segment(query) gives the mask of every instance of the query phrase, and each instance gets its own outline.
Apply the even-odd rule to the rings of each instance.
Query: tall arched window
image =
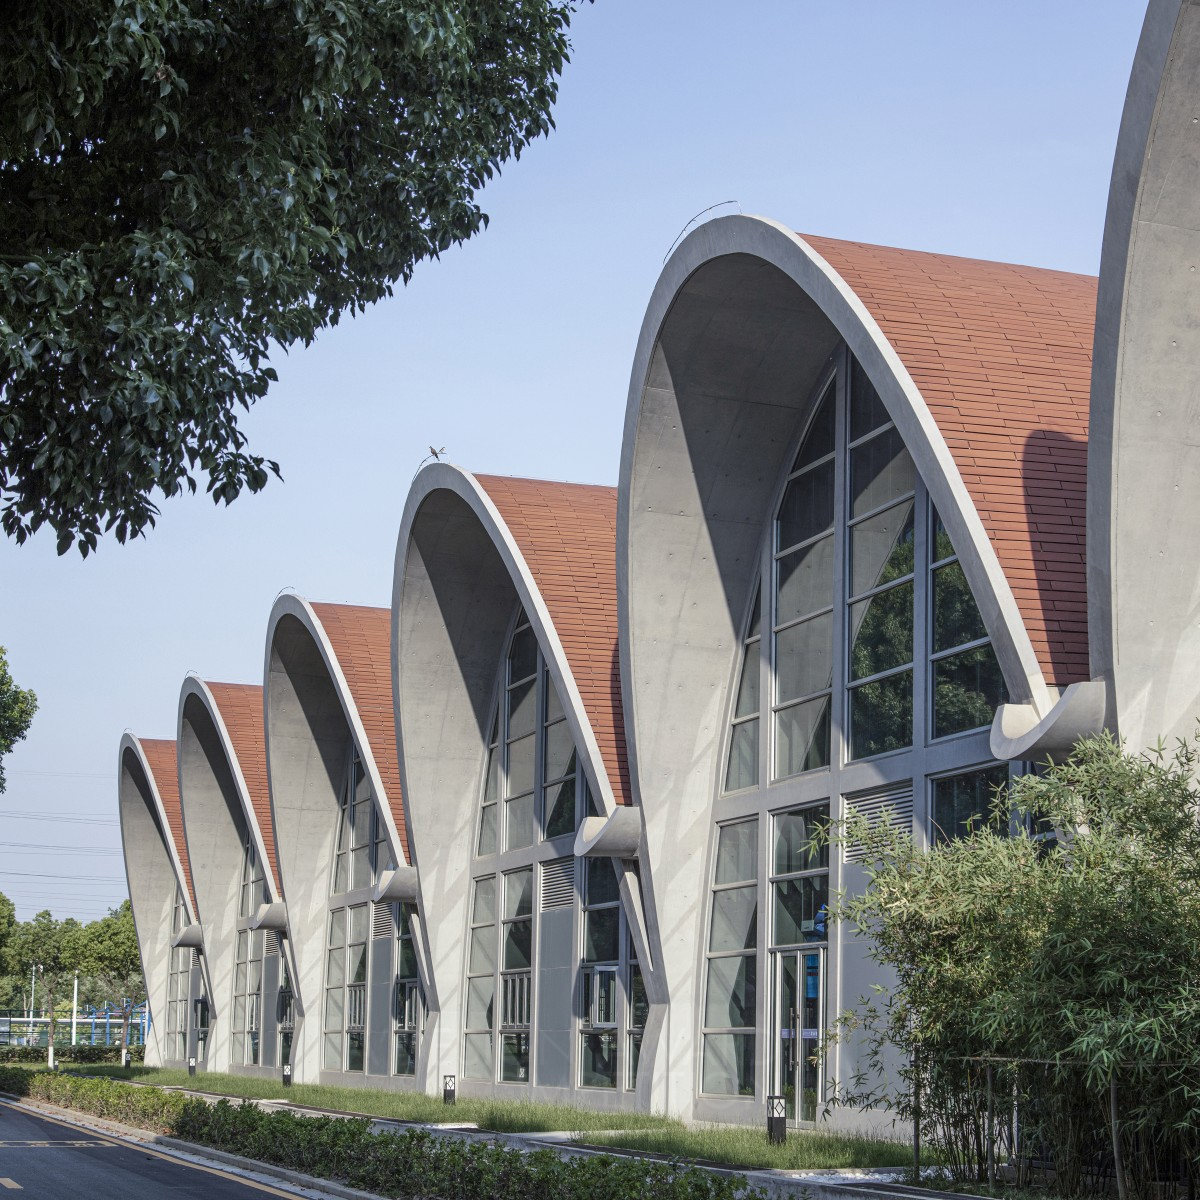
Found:
[[[261,1061],[261,1046],[264,932],[250,927],[260,907],[270,900],[262,863],[251,831],[247,828],[244,835],[242,877],[239,891],[238,930],[236,936],[234,981],[231,1026],[231,1060],[233,1064],[257,1066]]]

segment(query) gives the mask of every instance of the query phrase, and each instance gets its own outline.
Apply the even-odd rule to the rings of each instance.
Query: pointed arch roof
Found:
[[[882,330],[922,394],[956,464],[1006,576],[1046,680],[1060,687],[1089,677],[1085,532],[1088,423],[1097,280],[1085,275],[803,235],[805,241],[844,279]]]
[[[192,910],[195,911],[195,898],[183,824],[180,796],[176,741],[167,739],[140,739],[136,741],[141,749],[145,763],[151,776],[150,785],[156,789],[165,814],[175,853],[182,868]]]
[[[574,677],[618,804],[632,803],[622,705],[618,648],[616,561],[617,492],[615,488],[486,475],[474,476],[503,518],[522,553],[550,613]]]
[[[247,795],[257,822],[277,895],[280,889],[279,875],[267,777],[264,730],[263,688],[258,685],[236,684],[204,681],[223,724],[246,786]]]

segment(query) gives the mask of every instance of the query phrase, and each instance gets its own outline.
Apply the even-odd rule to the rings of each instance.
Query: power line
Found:
[[[0,870],[0,881],[9,876],[18,876],[35,878],[58,879],[70,879],[81,883],[85,882],[110,883],[127,883],[126,879],[122,877],[105,877],[83,876],[73,874],[35,873],[18,871]]]
[[[45,770],[11,770],[6,773],[13,776],[48,777],[75,778],[86,778],[109,779],[112,775],[105,773],[98,773],[63,771]]]
[[[53,843],[32,843],[0,841],[0,849],[15,849],[52,851],[57,854],[69,854],[118,855],[123,854],[120,848],[106,847],[66,846]]]
[[[72,815],[61,815],[42,813],[10,812],[0,812],[0,819],[32,819],[68,823],[109,826],[119,826],[119,821],[85,817]]]

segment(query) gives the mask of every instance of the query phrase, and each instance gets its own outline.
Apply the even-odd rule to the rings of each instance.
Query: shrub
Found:
[[[122,1047],[116,1046],[77,1045],[56,1047],[55,1052],[56,1061],[63,1064],[121,1064]],[[6,1045],[0,1047],[0,1063],[25,1063],[44,1066],[47,1059],[47,1047]],[[129,1049],[132,1063],[144,1062],[144,1047],[132,1045]]]

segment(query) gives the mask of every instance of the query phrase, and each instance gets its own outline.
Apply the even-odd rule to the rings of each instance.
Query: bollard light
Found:
[[[195,1076],[196,1072],[196,1058],[193,1056],[188,1058],[188,1072],[189,1076]]]
[[[292,1084],[292,1075],[293,1071],[292,1066],[289,1062],[282,1067],[282,1085],[289,1088]]]
[[[131,1054],[128,1048],[124,1048],[122,1052],[122,1064],[123,1068],[128,1069],[131,1067]]]
[[[769,1142],[773,1145],[785,1145],[787,1127],[786,1098],[781,1095],[768,1095],[767,1100],[767,1129]]]
[[[452,1074],[443,1075],[443,1102],[447,1105],[454,1105],[456,1100],[456,1076]]]

